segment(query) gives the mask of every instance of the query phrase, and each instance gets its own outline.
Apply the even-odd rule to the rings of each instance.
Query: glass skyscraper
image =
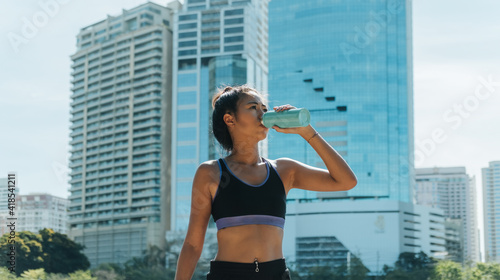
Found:
[[[108,262],[122,263],[133,257],[141,256],[147,245],[165,245],[165,233],[169,225],[169,189],[171,116],[172,21],[173,9],[151,3],[147,3],[130,10],[124,10],[122,15],[108,17],[102,21],[81,29],[77,37],[77,51],[71,58],[73,62],[72,66],[71,139],[71,155],[70,159],[71,179],[69,214],[70,236],[77,242],[86,246],[84,252],[93,266]]]
[[[269,88],[270,106],[290,104],[299,108],[304,107],[311,111],[311,121],[314,128],[346,159],[358,178],[358,185],[350,191],[323,193],[293,189],[288,195],[288,200],[347,199],[383,199],[411,202],[413,184],[413,113],[411,1],[388,0],[376,1],[324,1],[274,0],[269,3]],[[269,158],[289,157],[315,167],[326,168],[321,159],[310,145],[298,135],[281,134],[271,130],[268,137]]]
[[[202,162],[223,156],[221,149],[211,133],[211,100],[217,89],[226,85],[235,85],[248,84],[263,92],[267,92],[268,56],[268,9],[268,0],[186,0],[184,6],[175,14],[173,60],[172,157],[172,174],[171,178],[172,192],[171,230],[184,231],[188,225],[191,201],[192,182],[196,170]],[[260,151],[265,152],[265,142],[261,142]],[[214,223],[210,223],[210,227],[214,227]]]

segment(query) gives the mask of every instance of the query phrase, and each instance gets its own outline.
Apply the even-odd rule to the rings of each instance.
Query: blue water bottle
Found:
[[[281,128],[302,127],[309,125],[310,121],[310,112],[305,108],[297,108],[295,109],[286,110],[278,112],[274,111],[269,111],[263,114],[263,125],[269,128],[275,125]]]

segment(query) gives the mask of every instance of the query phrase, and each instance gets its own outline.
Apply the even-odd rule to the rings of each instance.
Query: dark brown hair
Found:
[[[232,113],[237,120],[237,113],[238,101],[246,95],[252,92],[259,94],[256,90],[246,85],[243,85],[234,87],[228,86],[219,90],[214,96],[212,100],[212,106],[213,110],[212,117],[212,132],[217,140],[225,150],[229,152],[233,150],[233,143],[228,128],[223,119],[224,115],[227,113]]]

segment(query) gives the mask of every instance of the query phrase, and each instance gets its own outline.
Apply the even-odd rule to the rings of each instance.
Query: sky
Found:
[[[76,36],[81,28],[105,19],[107,15],[120,15],[123,9],[129,9],[146,2],[141,0],[26,0],[22,1],[3,1],[0,15],[0,178],[6,177],[9,171],[17,172],[18,186],[21,194],[44,192],[63,197],[69,196],[68,174],[70,119],[71,57],[76,51]],[[481,189],[481,168],[486,167],[490,161],[500,160],[500,113],[500,20],[498,16],[500,1],[494,0],[458,1],[454,0],[413,0],[413,75],[415,142],[415,167],[434,167],[465,166],[468,174],[475,177],[478,194],[479,205],[482,206]],[[163,5],[169,1],[150,1]],[[481,230],[483,222],[479,219]]]

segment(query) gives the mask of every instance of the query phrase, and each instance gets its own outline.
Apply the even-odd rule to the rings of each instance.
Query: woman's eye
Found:
[[[253,106],[249,108],[253,108],[257,109],[257,106]],[[269,111],[267,109],[263,109],[264,113],[265,112]]]

